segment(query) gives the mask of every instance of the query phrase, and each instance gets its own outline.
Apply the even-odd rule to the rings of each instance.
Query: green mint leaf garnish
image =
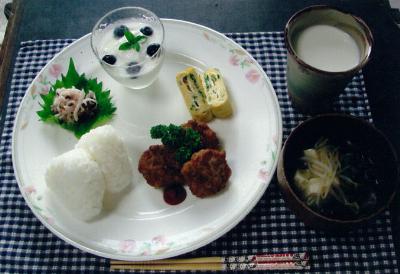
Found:
[[[137,43],[144,39],[146,39],[146,37],[141,35],[140,35],[136,37],[135,38],[135,42]]]
[[[125,30],[124,33],[124,35],[127,40],[128,41],[123,43],[119,46],[119,50],[125,50],[134,49],[138,52],[139,52],[141,48],[139,42],[143,40],[144,40],[143,43],[147,38],[144,36],[140,35],[136,36],[131,32],[129,30]]]
[[[134,49],[138,52],[140,51],[140,45],[137,43],[133,45]]]
[[[136,43],[136,38],[134,34],[127,29],[127,30],[124,31],[124,35],[125,37],[128,41],[128,42],[133,44]]]
[[[124,43],[119,46],[119,50],[127,50],[131,49],[131,44],[130,42],[126,42]]]

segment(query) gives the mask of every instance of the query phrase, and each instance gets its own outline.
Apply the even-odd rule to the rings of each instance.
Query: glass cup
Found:
[[[344,89],[353,76],[365,66],[370,57],[373,41],[371,32],[366,24],[359,18],[351,14],[326,6],[319,5],[306,8],[298,12],[291,17],[286,25],[285,32],[285,41],[287,52],[287,84],[289,95],[294,107],[303,112],[310,113],[318,113],[330,111],[333,102]]]
[[[123,7],[111,11],[102,17],[95,25],[92,31],[91,38],[91,46],[103,69],[114,79],[121,84],[131,89],[142,89],[150,85],[156,80],[161,68],[164,58],[165,53],[164,46],[164,28],[160,19],[152,12],[143,8],[137,7]]]

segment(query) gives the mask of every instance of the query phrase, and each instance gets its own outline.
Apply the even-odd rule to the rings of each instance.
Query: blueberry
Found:
[[[128,68],[126,70],[128,74],[130,74],[134,75],[139,73],[141,69],[141,66],[137,64],[139,63],[133,61],[133,62],[128,63]]]
[[[116,62],[116,57],[113,55],[106,55],[104,56],[103,56],[102,60],[107,63],[111,65],[114,65]]]
[[[150,44],[147,48],[146,52],[148,56],[149,55],[151,57],[159,50],[160,46],[160,44]]]
[[[119,25],[121,26],[115,28],[113,32],[113,33],[116,38],[120,38],[124,36],[124,32],[127,30],[129,30],[127,26],[123,25]]]
[[[140,32],[146,36],[151,36],[153,33],[153,29],[151,27],[147,26],[142,28],[141,27]]]

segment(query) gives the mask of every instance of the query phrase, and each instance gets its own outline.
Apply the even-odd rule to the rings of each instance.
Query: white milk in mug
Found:
[[[347,13],[325,6],[311,6],[295,14],[288,22],[285,29],[285,41],[288,54],[287,67],[287,84],[289,95],[294,106],[302,112],[313,113],[328,111],[336,97],[341,93],[352,78],[367,62],[371,53],[372,41],[372,35],[366,24],[359,18]]]
[[[352,69],[360,63],[361,57],[361,51],[354,38],[350,34],[339,28],[329,25],[319,25],[311,26],[300,32],[294,44],[295,50],[300,59],[311,66],[324,71],[333,72],[338,72]]]

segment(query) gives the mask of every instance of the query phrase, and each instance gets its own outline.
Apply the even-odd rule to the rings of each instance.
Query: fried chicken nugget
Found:
[[[163,145],[151,145],[149,149],[143,152],[139,161],[138,168],[139,172],[143,175],[149,185],[157,188],[164,187],[175,184],[184,184],[184,179],[180,171],[182,166],[183,165],[179,164],[175,157],[175,151],[168,148]]]
[[[203,198],[217,193],[225,187],[231,175],[231,170],[227,163],[225,152],[214,149],[202,149],[192,155],[191,159],[183,165],[181,172],[192,193],[196,196]]]
[[[182,125],[182,127],[187,128],[191,128],[196,131],[200,133],[201,137],[201,148],[218,148],[219,146],[219,141],[217,136],[215,132],[211,129],[210,129],[206,123],[201,122],[194,120],[189,120],[189,121]]]

